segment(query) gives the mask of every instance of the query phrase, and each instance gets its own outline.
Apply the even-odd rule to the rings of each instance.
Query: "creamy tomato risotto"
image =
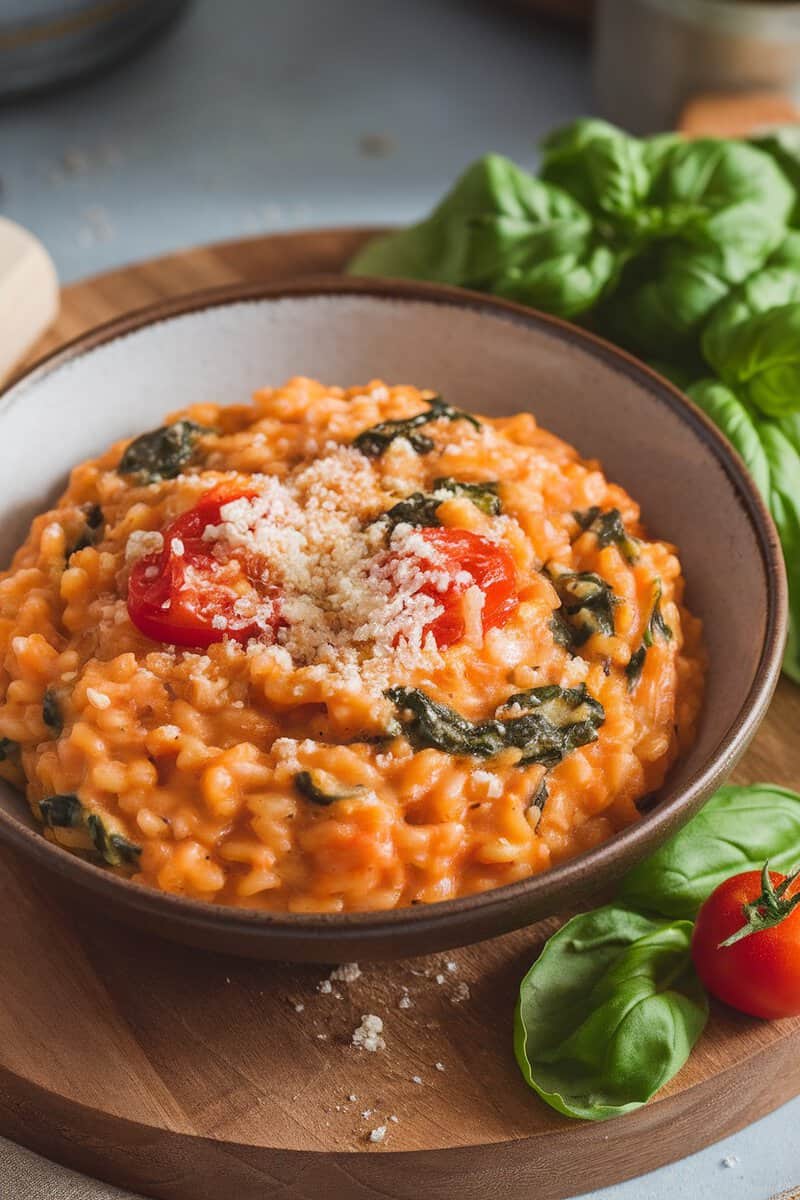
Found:
[[[634,500],[528,414],[500,419],[475,418],[430,392],[375,383],[345,391],[300,377],[241,406],[200,405],[76,468],[57,507],[38,517],[0,584],[0,770],[23,789],[46,838],[153,887],[225,904],[295,912],[358,911],[438,901],[516,881],[600,843],[637,818],[637,803],[660,785],[671,763],[692,737],[704,686],[700,623],[682,606],[683,580],[674,547],[645,537]]]

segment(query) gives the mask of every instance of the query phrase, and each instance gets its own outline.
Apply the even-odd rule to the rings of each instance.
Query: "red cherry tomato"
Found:
[[[451,576],[453,582],[442,592],[432,583],[423,585],[420,591],[434,599],[445,610],[427,626],[426,632],[432,632],[439,648],[446,648],[461,639],[466,631],[461,596],[471,586],[476,585],[483,591],[485,599],[482,614],[483,631],[503,625],[518,605],[514,562],[507,550],[493,541],[466,530],[442,528],[425,528],[416,531],[435,550],[444,570]],[[430,570],[430,564],[420,557],[420,568]]]
[[[787,912],[768,928],[757,928],[769,906],[763,902],[762,872],[750,871],[735,876],[718,886],[700,909],[693,936],[692,953],[697,972],[707,989],[719,999],[744,1013],[769,1019],[800,1015],[800,908],[791,906],[791,899],[798,889],[796,882],[789,887],[780,901]],[[744,907],[748,905],[755,931],[725,947],[720,944],[748,925],[748,910]],[[771,871],[769,877],[774,887],[778,887],[787,877]]]
[[[205,527],[221,523],[220,509],[232,500],[253,496],[253,492],[233,492],[223,485],[208,492],[194,508],[181,515],[163,531],[164,544],[162,551],[140,558],[132,568],[128,589],[128,611],[133,624],[148,637],[164,643],[204,648],[227,637],[243,643],[256,636],[272,638],[281,620],[278,591],[263,580],[263,569],[255,558],[239,551],[222,561],[213,554],[213,543],[202,540]]]

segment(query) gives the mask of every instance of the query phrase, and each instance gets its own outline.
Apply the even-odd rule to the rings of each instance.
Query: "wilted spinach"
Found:
[[[647,647],[643,644],[637,650],[633,652],[629,661],[625,669],[625,673],[627,680],[628,690],[632,692],[638,683],[643,670],[647,652]]]
[[[599,1121],[630,1112],[644,1104],[682,1068],[707,1021],[708,1002],[693,969],[690,952],[691,923],[683,921],[669,922],[645,916],[621,905],[611,905],[574,917],[552,936],[521,983],[515,1019],[514,1043],[518,1065],[527,1083],[552,1107],[567,1116]]]
[[[616,599],[610,585],[597,574],[590,572],[575,573],[551,564],[548,568],[548,575],[554,585],[562,603],[563,617],[570,629],[572,645],[578,648],[597,632],[610,637],[615,630],[613,611]],[[551,623],[551,629],[556,637],[557,626]]]
[[[417,431],[423,426],[433,421],[442,419],[452,421],[464,420],[476,428],[480,428],[480,422],[471,414],[464,412],[444,403],[441,397],[437,396],[427,401],[429,408],[421,413],[408,418],[384,421],[361,432],[353,441],[353,445],[367,457],[379,457],[396,438],[404,437],[418,454],[429,453],[434,447],[434,442],[426,435]]]
[[[729,785],[721,788],[695,817],[656,852],[628,872],[620,888],[620,899],[627,904],[668,917],[693,919],[702,903],[721,882],[743,870],[759,870],[768,859],[772,870],[787,873],[800,863],[800,794],[768,783],[746,786]]]
[[[293,782],[298,792],[307,799],[318,805],[327,807],[338,800],[350,798],[363,789],[359,787],[345,788],[326,772],[317,770],[303,770],[293,775]]]
[[[75,553],[87,547],[96,545],[101,540],[103,533],[104,520],[102,508],[96,504],[87,504],[82,506],[83,524],[66,553],[67,560]]]
[[[10,758],[18,756],[19,752],[19,743],[7,738],[3,737],[0,740],[0,762],[4,762]]]
[[[134,866],[138,864],[142,848],[109,827],[99,814],[88,811],[77,796],[71,793],[53,795],[40,802],[39,809],[42,821],[50,829],[68,828],[85,830],[88,842],[87,851],[92,846],[103,861],[112,866]]]
[[[498,515],[501,511],[501,504],[497,492],[498,486],[497,482],[477,483],[466,483],[448,477],[435,479],[433,493],[416,492],[400,501],[385,513],[382,518],[392,527],[402,523],[423,527],[435,527],[441,524],[437,515],[438,508],[446,500],[452,497],[464,497],[468,499],[487,515]]]
[[[490,758],[507,749],[518,749],[521,753],[516,765],[522,766],[537,762],[548,767],[554,766],[573,750],[597,739],[597,731],[605,719],[604,707],[581,686],[565,689],[555,685],[547,685],[514,695],[496,710],[494,718],[476,724],[420,690],[404,687],[392,687],[384,693],[395,705],[406,736],[415,749],[434,748],[450,754]]]
[[[134,476],[139,483],[145,484],[175,478],[194,457],[198,440],[211,431],[188,419],[181,419],[171,424],[145,433],[134,439],[124,451],[117,469],[119,473]]]
[[[639,541],[627,532],[619,510],[615,508],[604,512],[596,505],[587,510],[573,514],[582,531],[587,531],[594,534],[600,547],[615,545],[628,563],[635,563],[639,556]]]
[[[58,696],[54,689],[48,688],[44,693],[42,709],[43,722],[58,736],[61,732],[63,728],[63,718],[60,704]]]

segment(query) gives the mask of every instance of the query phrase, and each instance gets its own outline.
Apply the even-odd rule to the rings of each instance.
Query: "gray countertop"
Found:
[[[522,20],[504,5],[457,0],[196,0],[162,40],[133,62],[78,88],[0,109],[0,213],[28,225],[48,245],[64,281],[196,243],[311,226],[406,221],[423,213],[471,159],[489,150],[504,152],[528,167],[535,164],[537,139],[555,125],[591,110],[587,44],[576,33]],[[725,1142],[636,1181],[591,1194],[593,1200],[678,1200],[701,1195],[728,1200],[761,1200],[800,1181],[799,1100]],[[108,1190],[65,1174],[54,1177],[32,1157],[0,1141],[0,1194],[7,1200],[62,1200],[111,1196]],[[609,1128],[613,1136],[624,1137],[624,1122]],[[592,1187],[591,1163],[586,1166],[586,1188]]]

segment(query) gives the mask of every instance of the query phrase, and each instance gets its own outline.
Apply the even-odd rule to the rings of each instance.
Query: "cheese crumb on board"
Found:
[[[380,1143],[384,1141],[387,1131],[387,1125],[382,1125],[372,1130],[369,1135],[369,1141],[372,1143]]]
[[[330,975],[330,980],[348,983],[353,982],[361,977],[362,973],[359,967],[358,963],[345,963],[335,968]]]
[[[352,1037],[352,1044],[358,1048],[374,1052],[385,1048],[385,1041],[382,1035],[384,1027],[382,1019],[373,1014],[362,1015],[361,1023],[354,1031]]]

